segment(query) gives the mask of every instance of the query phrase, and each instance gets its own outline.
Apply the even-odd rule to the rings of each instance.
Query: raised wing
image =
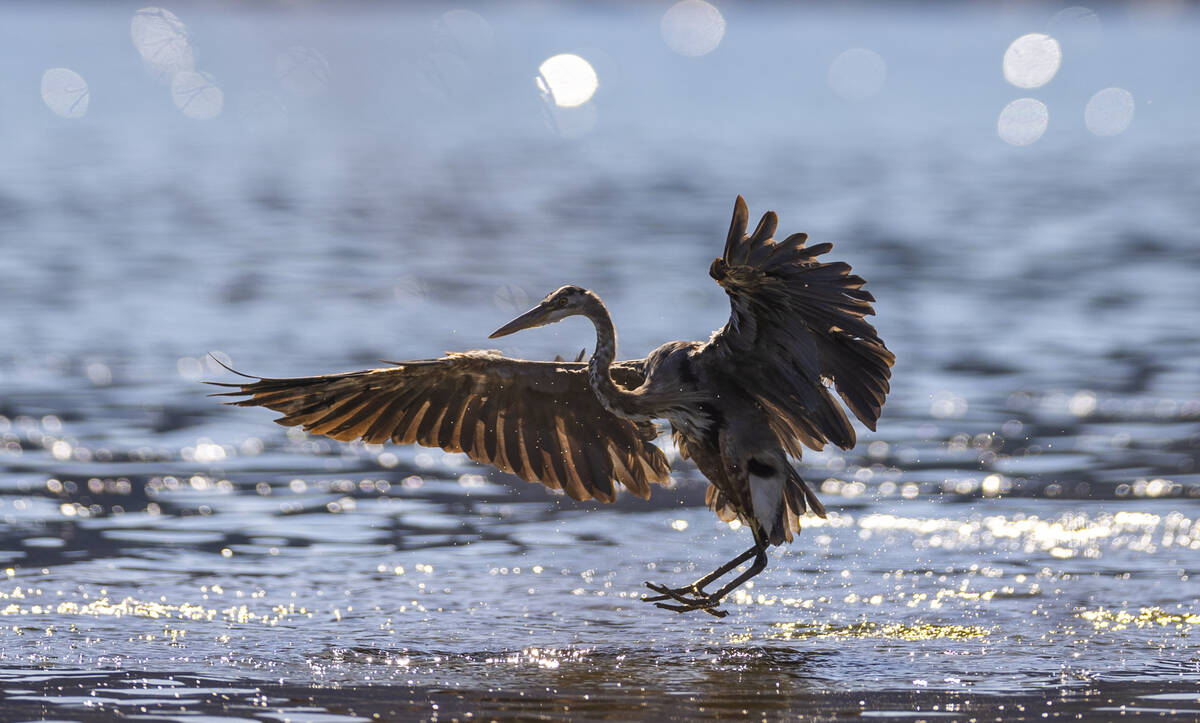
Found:
[[[656,434],[653,424],[637,425],[605,411],[589,387],[585,363],[512,360],[493,352],[477,351],[451,354],[440,359],[399,363],[392,367],[311,377],[280,379],[248,377],[255,380],[244,384],[215,384],[236,389],[223,396],[245,397],[229,404],[266,407],[284,413],[276,422],[346,441],[360,438],[369,443],[419,444],[467,454],[470,458],[563,491],[575,500],[613,501],[615,480],[643,499],[650,495],[649,483],[666,483],[670,468],[664,455],[652,442]],[[645,377],[638,361],[615,365],[611,373],[616,382],[636,388]]]
[[[749,214],[744,199],[738,196],[723,256],[714,260],[709,274],[725,289],[731,300],[731,318],[700,351],[703,361],[726,370],[767,409],[773,429],[793,456],[800,456],[800,442],[819,450],[827,440],[845,449],[855,444],[855,432],[830,390],[831,383],[854,415],[873,431],[886,396],[894,357],[864,317],[873,313],[873,296],[862,288],[865,282],[844,262],[821,262],[817,258],[833,248],[828,242],[806,248],[806,234],[794,234],[779,242],[772,238],[778,224],[775,212],[767,212],[752,235],[745,234]]]

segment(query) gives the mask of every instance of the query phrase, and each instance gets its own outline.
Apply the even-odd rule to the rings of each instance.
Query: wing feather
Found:
[[[397,418],[397,422],[391,441],[398,444],[412,444],[417,443],[418,430],[425,417],[431,410],[428,389],[422,389],[405,407],[402,411],[402,416]]]
[[[505,413],[498,403],[499,394],[489,395],[480,418],[477,422],[476,433],[476,438],[481,456],[480,461],[496,465],[499,461],[499,452],[497,440],[504,432]],[[511,470],[500,467],[506,472]]]
[[[760,402],[788,452],[796,456],[802,444],[819,450],[828,441],[847,449],[855,443],[854,429],[828,387],[832,386],[851,413],[870,429],[874,429],[887,394],[894,357],[865,317],[874,313],[872,294],[862,288],[865,283],[845,262],[822,262],[818,258],[832,249],[832,243],[822,243],[806,248],[807,235],[794,233],[780,242],[771,238],[778,226],[774,212],[765,214],[753,234],[747,235],[748,209],[739,195],[723,255],[712,263],[710,274],[726,290],[731,302],[731,318],[698,353],[711,364],[737,369],[739,382]]]
[[[456,396],[457,391],[455,383],[459,380],[451,380],[446,384],[432,388],[427,398],[427,410],[415,432],[415,441],[422,446],[436,447],[442,422],[452,399]]]
[[[612,502],[616,498],[612,480],[615,474],[607,474],[608,451],[604,444],[581,445],[580,450],[585,459],[586,469],[585,474],[587,479],[593,480],[592,496],[596,499],[603,502]]]
[[[378,395],[366,395],[367,399],[358,409],[335,428],[328,432],[328,436],[341,441],[348,441],[365,436],[372,422],[393,399],[395,395],[391,394],[382,394]]]
[[[568,437],[566,422],[562,415],[556,415],[555,420],[556,439],[562,459],[567,482],[563,489],[574,498],[585,494],[585,490],[581,470],[582,466],[576,458],[577,450]]]
[[[400,433],[399,428],[401,424],[405,422],[405,413],[414,398],[418,396],[422,390],[417,389],[403,389],[396,393],[388,404],[382,409],[368,427],[367,431],[363,436],[363,441],[380,444],[392,440]]]
[[[524,452],[521,437],[523,422],[522,417],[527,413],[522,408],[522,402],[519,397],[511,402],[505,413],[505,423],[502,437],[497,430],[498,442],[497,446],[502,455],[502,460],[507,470],[519,476],[528,472],[523,459]]]
[[[506,441],[515,435],[519,437],[519,414],[513,413],[518,411],[510,405],[500,405],[496,424],[493,434],[495,452],[492,457],[493,464],[503,471],[515,473],[518,468],[509,461]],[[514,455],[519,463],[519,452],[513,448]]]
[[[231,389],[223,394],[236,398],[229,404],[266,407],[283,414],[276,422],[346,441],[359,438],[371,443],[414,443],[467,454],[470,458],[565,492],[575,499],[614,500],[614,482],[643,497],[649,497],[649,483],[666,483],[670,469],[664,454],[652,443],[652,428],[617,417],[602,407],[589,386],[586,364],[575,362],[538,362],[510,359],[493,352],[476,351],[357,372],[286,379],[252,377],[245,383],[217,384]],[[613,381],[634,388],[645,379],[641,360],[613,365]]]
[[[456,394],[451,397],[441,425],[437,433],[436,446],[450,452],[460,452],[461,448],[456,444],[456,433],[471,397],[468,389],[463,389],[461,384]]]
[[[483,400],[481,396],[471,392],[466,398],[460,420],[449,444],[445,449],[457,452],[461,452],[470,446],[470,442],[473,438]]]

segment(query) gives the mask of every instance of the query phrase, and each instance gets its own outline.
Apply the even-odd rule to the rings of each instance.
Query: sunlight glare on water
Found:
[[[1027,89],[1039,87],[1048,83],[1057,73],[1061,64],[1062,54],[1058,41],[1049,35],[1038,33],[1031,33],[1017,38],[1006,50],[1003,60],[1003,71],[1005,79],[1014,86]]]
[[[682,0],[673,5],[664,13],[660,25],[660,31],[665,44],[675,53],[691,57],[699,57],[712,52],[718,47],[724,36],[726,28],[725,19],[717,8],[704,0]]]
[[[964,640],[980,640],[988,637],[990,630],[981,626],[946,625],[930,624],[878,623],[868,621],[846,625],[823,623],[786,622],[773,624],[771,633],[765,636],[769,639],[789,640],[812,639],[879,639],[903,641],[923,641],[939,639]]]

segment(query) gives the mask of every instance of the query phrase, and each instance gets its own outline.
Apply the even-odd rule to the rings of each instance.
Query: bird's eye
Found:
[[[560,297],[555,304],[559,308],[565,308],[568,303],[568,299],[565,297]]]

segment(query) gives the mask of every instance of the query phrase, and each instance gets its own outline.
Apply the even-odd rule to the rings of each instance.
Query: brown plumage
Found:
[[[371,443],[417,444],[467,454],[470,458],[556,490],[560,489],[576,500],[614,501],[614,480],[644,499],[650,496],[649,484],[666,482],[670,471],[663,452],[651,442],[658,435],[652,423],[632,423],[608,413],[589,388],[586,365],[578,362],[544,362],[509,359],[490,351],[471,351],[433,360],[405,362],[386,368],[292,379],[257,378],[249,384],[222,384],[239,389],[225,396],[250,396],[230,403],[240,406],[263,406],[284,414],[276,422],[343,441],[359,439]],[[613,366],[613,377],[634,388],[644,380],[636,365]]]
[[[745,234],[749,211],[739,195],[723,255],[712,262],[710,274],[730,296],[731,319],[706,342],[668,342],[641,360],[615,362],[616,336],[608,311],[595,293],[573,286],[562,287],[491,335],[497,337],[582,314],[597,328],[596,350],[587,362],[510,360],[496,352],[474,351],[371,370],[292,379],[257,378],[244,384],[227,384],[240,406],[264,406],[284,414],[277,422],[343,440],[423,445],[458,452],[579,499],[614,500],[616,482],[642,498],[650,495],[650,484],[668,481],[667,459],[654,444],[654,419],[667,418],[682,457],[692,460],[711,483],[705,500],[723,520],[739,519],[751,528],[756,545],[713,572],[679,589],[646,583],[657,595],[644,599],[678,612],[697,610],[724,617],[718,605],[727,594],[766,567],[766,547],[791,540],[805,511],[825,516],[823,507],[789,462],[806,446],[819,450],[829,441],[845,449],[855,444],[855,434],[834,392],[860,421],[873,430],[887,394],[893,357],[864,316],[873,314],[873,298],[847,264],[817,260],[832,248],[828,242],[807,248],[804,233],[774,241],[777,216],[768,211],[752,234]],[[752,557],[752,566],[713,593],[703,589]]]

